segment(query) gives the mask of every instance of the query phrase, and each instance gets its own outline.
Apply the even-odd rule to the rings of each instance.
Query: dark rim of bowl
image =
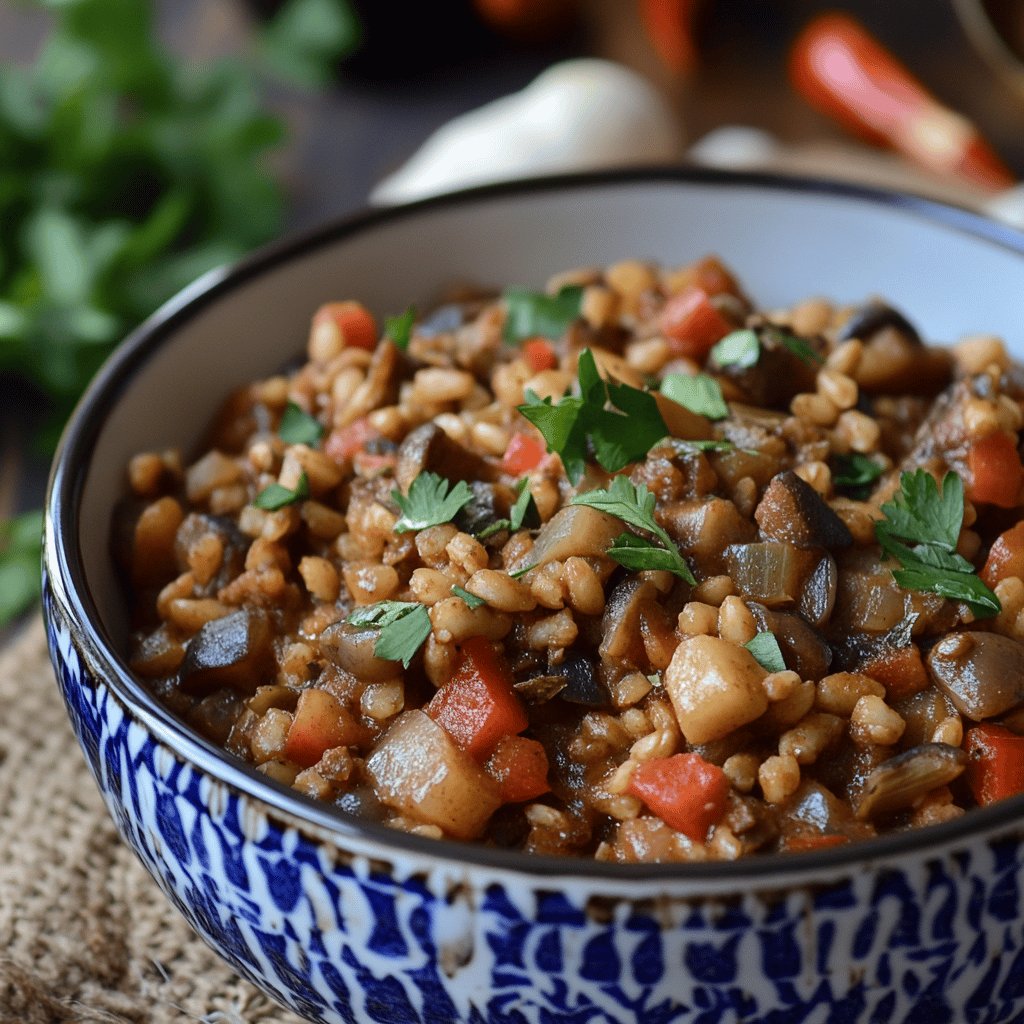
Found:
[[[96,375],[66,428],[51,475],[46,507],[51,540],[44,557],[52,588],[80,628],[79,642],[106,671],[105,680],[128,709],[165,745],[215,779],[281,813],[289,825],[307,823],[343,842],[356,837],[429,859],[443,859],[484,868],[540,876],[575,875],[611,883],[644,880],[766,882],[767,878],[796,874],[833,875],[837,870],[934,848],[1024,822],[1024,795],[1006,799],[951,821],[811,852],[752,855],[733,861],[662,864],[619,864],[574,857],[543,856],[474,844],[415,836],[361,819],[268,779],[252,766],[231,757],[169,713],[132,673],[102,626],[82,566],[76,515],[94,443],[110,408],[148,357],[192,315],[239,285],[299,255],[425,209],[439,209],[522,194],[635,184],[674,184],[690,187],[712,186],[819,195],[901,210],[1024,256],[1024,235],[965,209],[914,195],[840,182],[757,172],[731,172],[714,169],[657,167],[621,169],[546,177],[482,186],[393,207],[365,210],[267,245],[232,266],[211,271],[178,294],[127,337]]]

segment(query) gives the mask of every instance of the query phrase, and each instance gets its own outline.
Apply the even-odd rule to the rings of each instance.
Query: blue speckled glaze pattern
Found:
[[[731,1024],[966,1022],[972,1024],[1024,1021],[1024,859],[1019,835],[981,839],[939,856],[884,863],[869,861],[812,887],[788,876],[785,885],[735,893],[705,885],[667,884],[658,900],[631,897],[628,887],[581,877],[534,876],[427,859],[355,839],[349,849],[294,824],[209,776],[158,742],[89,668],[67,617],[48,589],[45,605],[51,654],[75,731],[116,825],[161,887],[201,936],[245,976],[312,1021],[447,1024]]]

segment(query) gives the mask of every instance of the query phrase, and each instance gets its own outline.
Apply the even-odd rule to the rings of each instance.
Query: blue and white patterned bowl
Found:
[[[72,420],[54,470],[48,503],[45,610],[56,675],[89,766],[123,837],[201,936],[245,976],[312,1021],[547,1024],[776,1022],[1024,1021],[1024,798],[1005,801],[952,822],[851,847],[719,864],[623,866],[540,858],[399,834],[306,799],[225,756],[164,710],[130,674],[125,659],[126,615],[109,554],[110,523],[128,457],[137,450],[177,445],[189,451],[224,393],[300,351],[309,312],[325,299],[358,296],[380,314],[391,313],[455,280],[535,284],[562,267],[639,256],[672,264],[715,250],[737,269],[752,294],[770,306],[818,292],[854,302],[873,292],[891,297],[935,340],[981,331],[1001,334],[1024,355],[1024,244],[1020,238],[964,212],[914,199],[831,185],[705,173],[654,172],[562,179],[489,188],[349,220],[202,279],[133,335],[100,374]]]

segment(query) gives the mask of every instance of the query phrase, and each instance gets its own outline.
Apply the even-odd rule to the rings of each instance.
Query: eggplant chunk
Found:
[[[838,581],[838,569],[835,559],[827,553],[817,564],[807,580],[799,600],[799,612],[809,623],[818,628],[823,628],[829,621],[835,604]]]
[[[742,595],[771,607],[791,606],[797,602],[817,561],[813,553],[800,550],[791,544],[771,541],[747,544],[733,544],[725,549],[725,560],[727,571]]]
[[[179,572],[185,572],[190,566],[190,556],[193,548],[210,534],[219,541],[222,552],[219,567],[203,592],[214,594],[237,576],[244,570],[246,553],[251,539],[246,537],[231,518],[192,512],[186,516],[176,534],[174,549]]]
[[[696,566],[702,576],[715,575],[726,571],[724,552],[731,545],[739,545],[754,539],[755,529],[752,523],[741,514],[734,503],[726,499],[716,497],[706,500],[688,500],[675,503],[667,508],[664,524],[667,531]]]
[[[846,526],[811,486],[790,470],[777,475],[772,479],[754,513],[754,517],[764,535],[773,540],[790,543],[800,548],[822,547],[826,548],[845,547],[852,544],[852,536]]]
[[[959,632],[945,637],[931,649],[927,659],[928,670],[936,685],[949,696],[959,712],[974,722],[997,717],[1024,702],[1024,645],[1008,637],[993,633],[973,632]]]
[[[659,594],[651,582],[634,577],[630,577],[617,585],[609,596],[601,624],[602,639],[599,650],[600,658],[611,661],[624,661],[636,666],[645,665],[647,660],[641,629],[641,617],[646,605],[657,602]]]
[[[401,674],[400,662],[379,658],[373,653],[380,634],[380,629],[354,626],[343,621],[332,624],[324,629],[320,636],[320,650],[326,658],[339,668],[365,682],[379,682],[392,679]]]
[[[624,530],[622,522],[611,515],[583,505],[569,505],[559,510],[539,532],[527,560],[531,564],[541,565],[551,561],[563,561],[570,556],[587,557],[604,557],[611,544]]]
[[[775,635],[786,665],[798,673],[802,679],[817,680],[828,674],[832,659],[832,649],[823,637],[797,614],[770,610],[760,603],[748,601],[747,605],[753,615],[759,631],[768,631]]]
[[[395,480],[403,492],[407,492],[413,480],[423,472],[433,472],[453,482],[462,480],[495,482],[500,472],[484,458],[470,451],[452,439],[435,423],[429,422],[410,432],[399,447],[395,476]]]
[[[756,328],[760,348],[757,361],[752,367],[733,364],[719,365],[713,355],[708,362],[709,372],[728,378],[742,390],[752,405],[771,408],[786,408],[796,394],[814,390],[818,361],[799,353],[791,333],[767,324]],[[823,346],[818,338],[802,338],[796,340],[810,351],[819,354]]]
[[[959,748],[939,743],[926,743],[898,755],[882,763],[869,774],[855,808],[856,817],[861,820],[873,819],[909,808],[920,798],[938,787],[946,785],[961,775],[967,765],[967,755]]]
[[[275,671],[271,625],[266,615],[258,610],[242,609],[227,616],[206,623],[188,644],[181,670],[181,689],[194,694],[204,694],[225,686],[250,695],[261,685],[271,682]]]

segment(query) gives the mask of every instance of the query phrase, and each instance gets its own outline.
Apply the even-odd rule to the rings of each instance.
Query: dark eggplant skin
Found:
[[[968,631],[950,634],[934,645],[928,653],[926,664],[934,684],[950,698],[959,712],[973,722],[994,718],[1024,703],[1024,645],[1013,639],[994,633]]]
[[[205,694],[224,686],[250,695],[261,685],[271,681],[276,667],[273,652],[271,623],[265,613],[252,609],[241,609],[224,617],[207,622],[189,642],[180,671],[181,689],[194,694]]]
[[[799,548],[833,548],[849,546],[854,542],[849,530],[813,487],[790,469],[773,477],[755,510],[754,517],[764,535],[774,540],[790,543]]]
[[[924,344],[916,328],[902,313],[891,306],[879,300],[873,300],[859,307],[844,324],[838,333],[837,341],[841,342],[854,338],[867,342],[873,335],[883,328],[888,327],[894,328],[911,341],[920,345]]]

